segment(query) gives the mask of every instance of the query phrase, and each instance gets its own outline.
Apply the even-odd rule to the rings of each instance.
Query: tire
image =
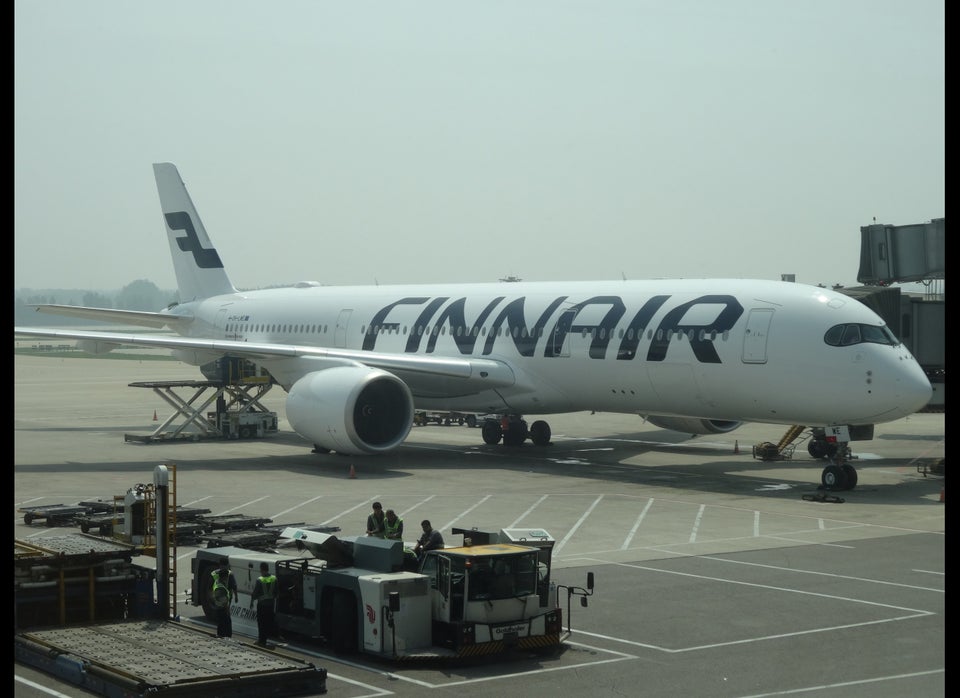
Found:
[[[496,420],[490,419],[486,419],[482,427],[482,437],[485,444],[492,445],[499,443],[503,435],[500,425]]]
[[[820,439],[811,439],[808,444],[808,452],[811,457],[815,459],[824,459],[827,455],[827,442]]]
[[[466,416],[466,423],[468,427],[473,428],[477,426],[477,419],[475,415],[471,414]]]
[[[851,490],[855,488],[858,482],[858,475],[856,469],[850,463],[841,465],[845,478],[845,484],[844,489]]]
[[[507,432],[503,436],[504,445],[511,446],[521,446],[528,437],[528,430],[526,422],[521,419],[511,419],[509,425]]]
[[[240,427],[239,432],[239,437],[243,439],[251,438],[253,434],[252,427],[248,426],[249,425],[245,425]]]
[[[550,443],[551,435],[551,430],[549,425],[546,421],[538,420],[533,422],[530,428],[530,438],[533,444],[539,446],[545,446]]]
[[[830,490],[839,490],[846,489],[846,474],[841,466],[835,465],[829,465],[823,469],[821,481],[824,488]]]

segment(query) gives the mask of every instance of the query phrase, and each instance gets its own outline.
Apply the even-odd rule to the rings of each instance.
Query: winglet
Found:
[[[210,240],[176,167],[170,163],[154,163],[153,167],[180,295],[180,302],[187,302],[219,295],[237,293],[228,277],[218,254]]]

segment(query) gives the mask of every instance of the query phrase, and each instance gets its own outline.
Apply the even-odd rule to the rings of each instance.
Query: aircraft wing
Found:
[[[468,383],[476,381],[478,389],[496,389],[515,385],[517,381],[509,366],[500,361],[470,357],[458,358],[395,354],[348,349],[178,337],[174,336],[125,334],[121,333],[20,327],[14,327],[16,335],[79,340],[85,348],[95,346],[114,348],[122,344],[161,348],[217,356],[227,355],[249,359],[254,362],[289,359],[305,359],[303,373],[336,365],[363,365],[389,371],[422,376],[459,379]]]
[[[121,310],[101,308],[55,304],[40,304],[27,306],[35,308],[36,312],[88,319],[101,321],[114,324],[142,326],[156,328],[170,327],[172,329],[183,328],[192,322],[193,318],[189,316],[179,316],[167,313],[144,311]]]

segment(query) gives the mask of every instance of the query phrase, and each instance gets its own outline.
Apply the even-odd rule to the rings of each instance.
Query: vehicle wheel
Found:
[[[550,443],[551,435],[551,430],[549,425],[546,421],[538,420],[533,422],[530,428],[530,438],[534,445],[541,446],[545,446]]]
[[[844,489],[851,490],[855,488],[858,482],[858,475],[856,470],[851,464],[843,464],[841,467],[845,477],[845,484]]]
[[[34,516],[30,514],[25,514],[24,517],[24,521],[25,525],[31,525],[34,519]]]
[[[85,534],[89,532],[90,528],[89,523],[83,522],[85,523],[81,523],[80,528],[81,532]]]
[[[458,417],[457,420],[459,426],[462,426],[464,423],[464,418],[462,417]]]
[[[252,434],[252,427],[246,425],[240,427],[239,432],[239,436],[244,439],[251,438]]]
[[[808,444],[808,452],[811,457],[815,459],[824,459],[827,455],[827,442],[821,439],[811,439]]]
[[[823,469],[821,481],[824,488],[831,490],[840,490],[845,488],[846,482],[846,475],[842,467],[837,465],[829,465]]]
[[[484,423],[482,429],[482,436],[484,443],[491,445],[499,443],[503,435],[500,425],[496,420],[488,419]]]
[[[473,428],[477,426],[477,420],[475,415],[471,414],[466,416],[466,423],[468,427]]]

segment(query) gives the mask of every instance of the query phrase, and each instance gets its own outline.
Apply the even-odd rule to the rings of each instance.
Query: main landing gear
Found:
[[[507,415],[498,420],[491,418],[485,419],[482,428],[482,437],[485,444],[494,445],[502,441],[505,446],[520,446],[529,438],[535,446],[545,446],[550,443],[551,431],[549,424],[542,420],[535,421],[528,427],[527,422],[519,415]]]

